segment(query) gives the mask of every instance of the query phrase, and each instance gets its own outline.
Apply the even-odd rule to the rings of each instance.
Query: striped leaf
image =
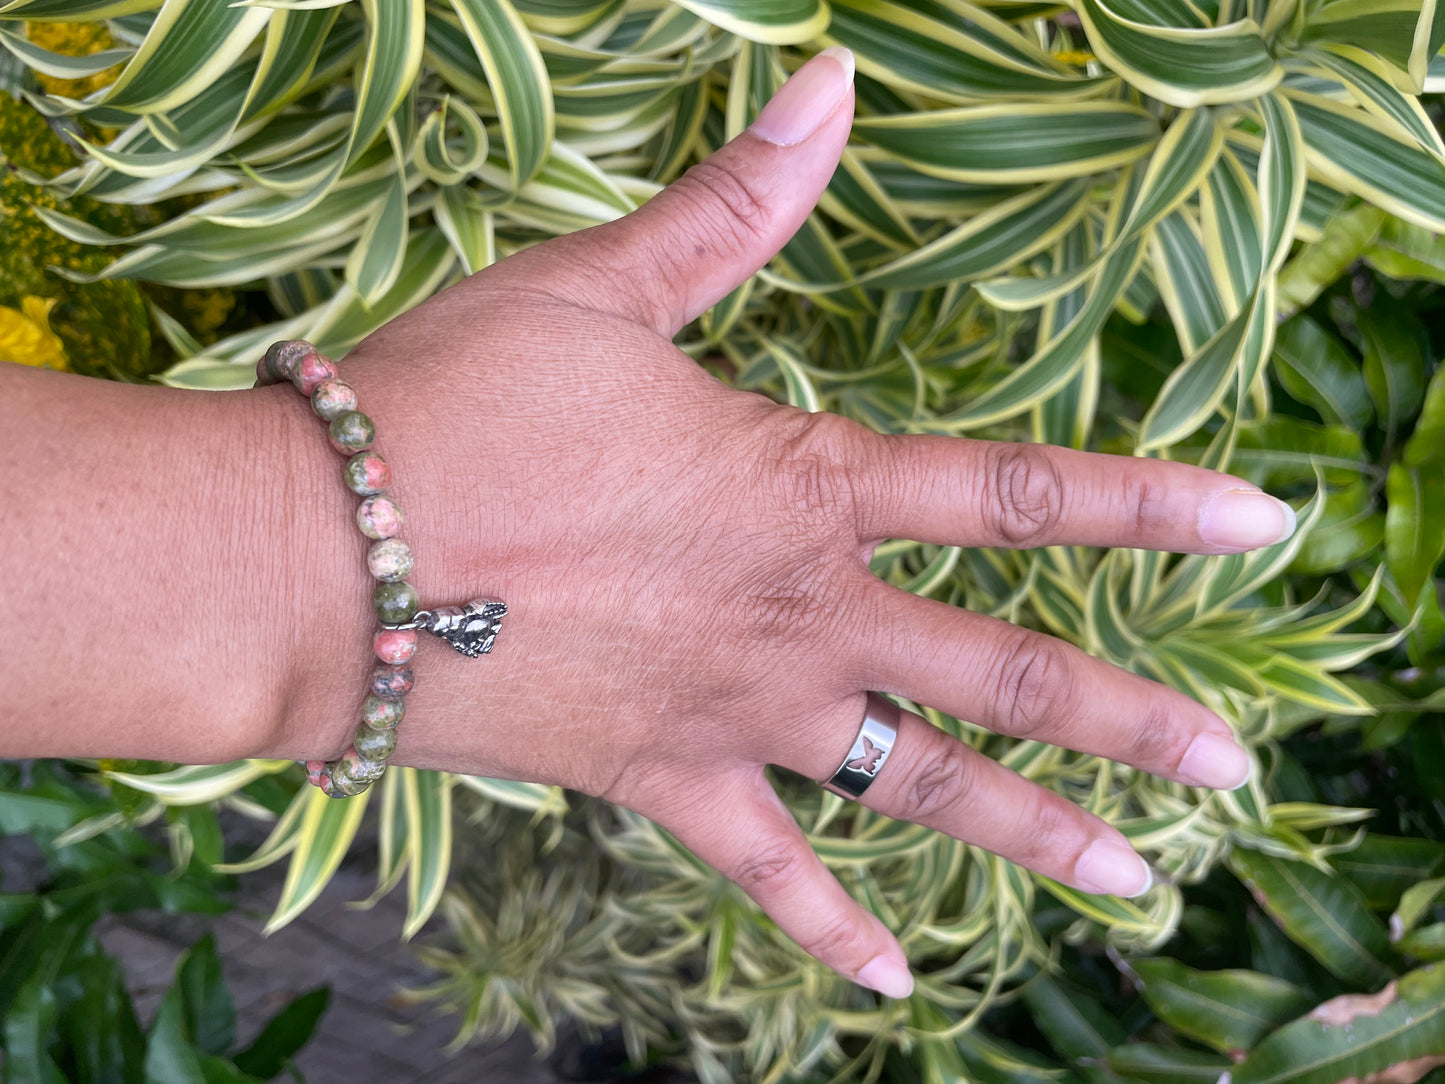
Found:
[[[1077,10],[1094,52],[1129,83],[1154,98],[1183,108],[1252,99],[1276,86],[1283,75],[1257,25],[1247,18],[1221,26],[1199,26],[1196,12],[1182,5],[1153,0],[1079,0]],[[1180,11],[1192,17],[1189,25],[1177,25]]]
[[[829,7],[821,0],[677,0],[677,4],[716,26],[749,41],[777,45],[805,42],[818,36],[829,24]]]
[[[496,106],[507,150],[511,185],[514,190],[531,180],[542,166],[554,137],[554,108],[545,66],[534,41],[509,0],[453,0],[453,5],[486,75],[489,89]]]
[[[1436,0],[1330,0],[1315,6],[1303,27],[1302,40],[1338,43],[1365,49],[1387,61],[1406,77],[1409,88],[1418,93],[1423,87],[1428,66],[1440,51],[1445,31]]]
[[[142,774],[118,771],[105,771],[104,776],[130,788],[158,797],[165,805],[183,806],[209,803],[231,794],[257,779],[284,770],[294,762],[287,761],[246,760],[217,765],[185,766],[156,774]]]
[[[269,10],[232,7],[230,0],[166,0],[134,56],[99,102],[108,107],[141,114],[162,112],[188,101],[226,71],[248,49],[272,16]]]
[[[406,823],[408,911],[402,937],[409,940],[429,919],[439,903],[448,878],[452,849],[452,810],[451,793],[455,777],[449,773],[404,767],[391,769],[401,773],[401,793],[405,809]]]
[[[858,118],[853,129],[860,136],[922,172],[950,180],[989,183],[1027,183],[1087,175],[1127,164],[1147,154],[1159,138],[1158,122],[1147,111],[1124,102],[1060,102],[976,107]]]
[[[1296,112],[1305,140],[1309,166],[1331,184],[1362,197],[1404,219],[1436,231],[1445,230],[1445,160],[1402,135],[1397,126],[1342,103],[1311,94],[1285,90]]]
[[[371,794],[370,789],[343,801],[330,798],[318,788],[304,787],[305,805],[280,899],[263,932],[270,934],[290,923],[319,896],[350,847]]]

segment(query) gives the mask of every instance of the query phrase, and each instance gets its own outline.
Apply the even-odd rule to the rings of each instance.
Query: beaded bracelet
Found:
[[[417,592],[406,579],[413,569],[412,551],[398,536],[404,518],[399,505],[386,492],[392,478],[389,464],[372,449],[376,431],[371,418],[359,411],[356,390],[338,378],[336,365],[303,340],[272,343],[256,366],[256,387],[288,381],[310,400],[314,412],[329,425],[330,445],[348,458],[342,473],[347,488],[362,499],[355,516],[359,530],[372,541],[366,558],[370,574],[378,581],[371,599],[381,627],[372,639],[376,659],[351,747],[337,761],[305,761],[308,781],[333,798],[359,794],[381,777],[396,743],[396,731],[405,714],[404,697],[413,689],[414,675],[410,662],[417,646],[416,630],[421,629],[447,641],[461,654],[474,658],[491,652],[508,608],[502,601],[476,598],[465,605],[422,610]]]

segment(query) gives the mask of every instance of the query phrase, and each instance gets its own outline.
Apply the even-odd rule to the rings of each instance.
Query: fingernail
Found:
[[[1275,544],[1291,536],[1296,528],[1296,514],[1288,504],[1260,491],[1243,489],[1231,489],[1219,493],[1205,504],[1199,517],[1199,535],[1206,544],[1228,549],[1242,550]]]
[[[905,962],[892,955],[880,955],[872,960],[859,970],[855,977],[856,983],[893,998],[906,998],[913,992],[914,980]]]
[[[853,82],[854,58],[848,49],[836,46],[825,49],[801,67],[768,102],[751,126],[752,134],[779,146],[794,146],[810,137],[834,111]]]
[[[1145,860],[1128,845],[1113,839],[1100,839],[1092,843],[1077,861],[1074,872],[1076,883],[1085,891],[1096,894],[1109,894],[1128,897],[1141,895],[1152,886],[1153,877]]]
[[[1178,779],[1191,785],[1231,790],[1243,785],[1249,778],[1252,768],[1251,761],[1246,751],[1231,737],[1207,731],[1197,736],[1187,749],[1175,774]]]

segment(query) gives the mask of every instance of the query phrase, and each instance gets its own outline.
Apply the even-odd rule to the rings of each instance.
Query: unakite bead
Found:
[[[339,378],[324,379],[312,392],[311,402],[314,412],[324,420],[331,421],[356,410],[358,401],[354,388]]]
[[[361,756],[354,747],[347,750],[332,769],[333,781],[339,776],[363,784],[363,788],[381,777],[387,765],[384,760],[372,760]]]
[[[266,351],[262,360],[271,383],[293,380],[296,367],[302,358],[314,352],[312,345],[304,340],[283,340],[272,344]]]
[[[399,506],[389,497],[382,493],[365,498],[359,506],[356,515],[357,524],[362,533],[371,539],[383,539],[393,537],[399,533],[403,522],[403,515]]]
[[[365,451],[352,456],[343,469],[344,480],[350,490],[360,496],[368,496],[382,493],[391,483],[391,470],[383,457],[373,451]]]
[[[329,786],[323,786],[323,790],[331,797],[349,797],[361,793],[369,787],[371,781],[353,778],[344,770],[342,761],[338,761],[328,772],[328,778]]]
[[[404,541],[396,538],[388,538],[374,542],[369,549],[367,559],[369,571],[374,578],[383,582],[394,582],[403,580],[412,572],[414,565],[412,552]]]
[[[334,419],[329,426],[328,435],[332,447],[346,456],[368,449],[375,439],[375,427],[371,419],[363,413],[356,411],[351,411]]]
[[[373,643],[374,653],[381,662],[392,664],[406,663],[414,656],[417,640],[415,630],[384,629],[374,635]]]
[[[363,725],[375,730],[389,730],[399,725],[405,714],[405,704],[403,700],[387,700],[370,694],[364,701],[361,711]]]
[[[388,700],[400,700],[410,692],[414,683],[414,672],[410,666],[402,665],[378,664],[373,668],[370,678],[370,694]]]
[[[395,748],[397,740],[397,733],[395,729],[377,731],[362,726],[356,733],[353,746],[357,754],[362,758],[369,761],[385,761],[391,754]]]
[[[420,607],[420,599],[413,586],[404,581],[392,583],[378,583],[373,592],[373,606],[379,620],[384,625],[404,624],[412,619]]]
[[[334,363],[308,346],[309,352],[297,359],[291,379],[301,393],[309,398],[319,384],[326,380],[335,378],[338,374]]]

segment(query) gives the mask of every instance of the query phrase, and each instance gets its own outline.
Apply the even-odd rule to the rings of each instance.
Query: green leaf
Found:
[[[1416,838],[1394,837],[1370,833],[1354,850],[1335,856],[1331,863],[1337,871],[1351,880],[1364,894],[1368,906],[1376,910],[1393,910],[1409,886],[1445,871],[1445,843]]]
[[[1371,399],[1360,365],[1355,362],[1343,342],[1310,317],[1302,314],[1283,323],[1276,332],[1275,351],[1276,373],[1287,391],[1297,400],[1316,409],[1327,424],[1343,424],[1362,432],[1374,415]]]
[[[1350,995],[1322,1004],[1309,1015],[1279,1030],[1261,1043],[1232,1073],[1233,1084],[1331,1084],[1348,1079],[1383,1079],[1386,1071],[1417,1059],[1438,1058],[1445,1049],[1445,966],[1438,965],[1415,971],[1390,984],[1373,997]]]
[[[1445,366],[1439,366],[1427,385],[1420,411],[1415,423],[1415,427],[1403,450],[1402,461],[1406,467],[1419,468],[1428,465],[1437,469],[1441,459],[1445,457]]]
[[[162,1001],[148,1039],[143,1071],[146,1084],[204,1084],[205,1079],[198,1052],[191,1042],[187,1030],[180,986],[176,985],[171,987]]]
[[[252,1043],[234,1058],[235,1065],[241,1071],[264,1080],[274,1079],[284,1071],[291,1058],[301,1050],[310,1039],[329,1004],[331,992],[329,987],[319,987],[292,1000],[268,1021]]]
[[[1040,975],[1023,988],[1023,1000],[1028,1007],[1035,1023],[1058,1054],[1069,1061],[1106,1056],[1111,1048],[1125,1040],[1125,1031],[1100,1003],[1074,987],[1066,985],[1046,975]]]
[[[1424,326],[1407,313],[1386,305],[1382,298],[1379,305],[1356,313],[1356,322],[1365,340],[1364,376],[1378,416],[1391,440],[1421,405],[1426,385],[1428,338]]]
[[[1363,987],[1373,987],[1393,977],[1390,948],[1385,928],[1368,910],[1362,893],[1350,883],[1304,864],[1239,848],[1230,857],[1231,868],[1246,884],[1260,904],[1293,941],[1310,951],[1325,968],[1342,979]]]
[[[4,1068],[6,1084],[67,1084],[67,1078],[55,1063],[48,1050],[56,1018],[55,993],[37,975],[20,987],[0,1025],[0,1034],[3,1034],[5,1055]]]
[[[1195,1050],[1132,1042],[1115,1048],[1108,1053],[1107,1064],[1111,1070],[1129,1080],[1153,1084],[1217,1084],[1223,1074],[1232,1068],[1234,1063],[1226,1057]]]
[[[187,1032],[196,1046],[207,1053],[218,1055],[225,1053],[234,1041],[235,1011],[231,995],[224,981],[213,935],[208,933],[180,958],[175,988],[179,990]]]
[[[1445,473],[1433,465],[1413,469],[1396,462],[1391,465],[1387,478],[1387,504],[1385,526],[1386,563],[1407,604],[1413,610],[1424,590],[1434,590],[1432,582],[1433,572],[1445,551]]]
[[[1131,965],[1139,976],[1141,994],[1158,1017],[1173,1028],[1224,1053],[1250,1049],[1262,1037],[1310,1007],[1310,997],[1298,987],[1271,976],[1243,970],[1197,971],[1165,956],[1133,961]]]
[[[1392,938],[1396,940],[1412,931],[1429,912],[1430,908],[1445,894],[1445,876],[1417,883],[1406,889],[1390,921],[1389,926]]]
[[[1374,244],[1363,252],[1365,260],[1373,267],[1389,278],[1403,280],[1416,279],[1445,284],[1445,239],[1432,230],[1388,216],[1383,216],[1383,221]]]
[[[59,1022],[62,1035],[58,1044],[74,1062],[73,1079],[86,1081],[131,1080],[138,1078],[144,1056],[145,1041],[126,990],[123,971],[114,960],[102,953],[86,957],[66,972],[63,982],[79,986],[79,997],[65,1006]]]

